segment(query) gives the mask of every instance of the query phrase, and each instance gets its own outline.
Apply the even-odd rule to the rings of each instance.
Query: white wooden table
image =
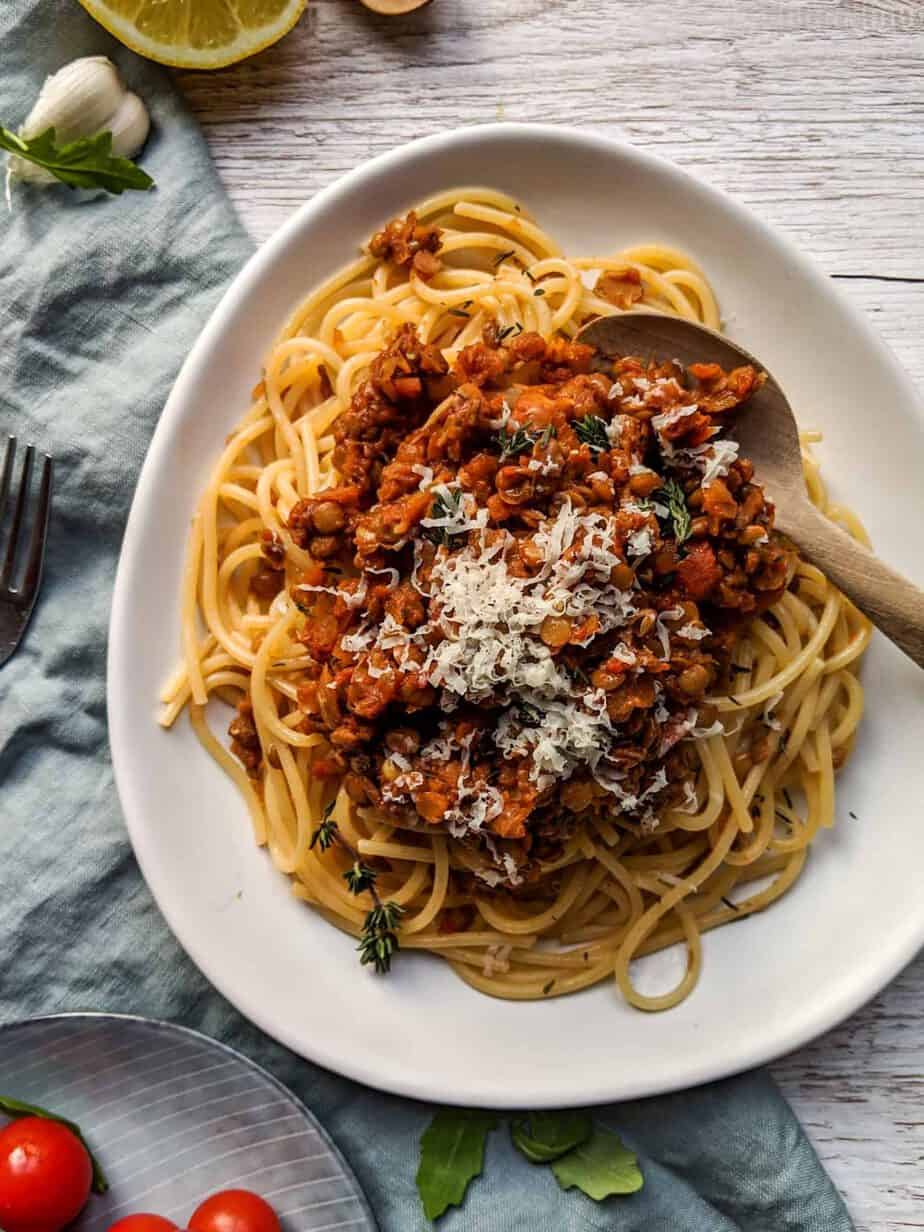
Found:
[[[355,0],[311,0],[305,18],[283,43],[247,63],[213,75],[182,74],[182,84],[209,137],[222,176],[255,239],[264,240],[307,196],[368,157],[420,135],[459,125],[503,119],[585,125],[657,151],[729,190],[811,252],[869,315],[912,375],[924,384],[924,2],[912,0],[437,0],[410,18],[376,18]],[[841,1028],[773,1067],[864,1232],[924,1227],[924,957],[920,959],[878,999]]]

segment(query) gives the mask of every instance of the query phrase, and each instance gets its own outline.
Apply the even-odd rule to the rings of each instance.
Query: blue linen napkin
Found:
[[[266,1038],[217,994],[177,946],[142,881],[125,833],[109,762],[105,708],[105,646],[111,587],[125,519],[145,449],[181,361],[226,285],[252,249],[211,167],[204,141],[164,72],[121,49],[70,0],[6,0],[0,8],[0,123],[20,124],[46,74],[79,55],[108,53],[152,109],[156,128],[142,160],[158,184],[151,194],[109,198],[16,187],[12,212],[0,224],[0,428],[56,455],[55,504],[43,591],[27,639],[0,675],[0,930],[6,946],[0,973],[0,1015],[5,1020],[81,1008],[138,1013],[185,1023],[233,1045],[269,1068],[317,1113],[355,1169],[385,1232],[426,1229],[414,1186],[419,1136],[434,1111],[426,1105],[379,1094],[308,1064]],[[647,1183],[640,1194],[596,1204],[574,1191],[562,1193],[548,1169],[535,1169],[515,1153],[504,1131],[489,1140],[486,1174],[439,1226],[447,1232],[599,1229],[608,1232],[849,1232],[851,1220],[792,1113],[767,1074],[754,1073],[680,1094],[599,1109],[596,1116],[638,1152]]]

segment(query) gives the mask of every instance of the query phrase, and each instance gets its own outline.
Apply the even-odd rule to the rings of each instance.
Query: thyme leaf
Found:
[[[351,867],[343,876],[351,893],[357,895],[368,890],[372,890],[375,885],[377,875],[375,871],[356,859]]]
[[[321,852],[327,851],[339,838],[338,822],[331,815],[336,802],[332,800],[325,809],[322,821],[312,835],[309,845],[311,850],[317,846]]]
[[[500,449],[500,461],[503,462],[506,458],[515,456],[531,448],[536,441],[541,438],[524,428],[518,428],[509,434],[505,429],[501,429],[492,440]]]
[[[675,538],[678,545],[686,540],[690,533],[692,520],[683,489],[675,479],[671,478],[666,481],[661,490],[665,495],[674,531]]]
[[[360,941],[358,947],[361,965],[373,965],[377,974],[385,974],[389,972],[393,955],[400,949],[397,933],[400,919],[405,909],[390,901],[373,908],[366,916]]]
[[[605,422],[597,416],[589,414],[582,419],[577,421],[572,425],[580,441],[590,447],[592,451],[601,452],[610,449],[610,443],[607,435]]]
[[[444,490],[436,492],[429,516],[433,518],[447,518],[454,519],[458,518],[462,510],[462,491]],[[442,545],[448,546],[450,537],[453,533],[460,533],[445,526],[422,527],[422,534],[437,546]]]

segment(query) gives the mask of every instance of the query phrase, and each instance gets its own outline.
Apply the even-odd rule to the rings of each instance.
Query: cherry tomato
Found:
[[[271,1206],[263,1199],[252,1192],[240,1189],[233,1189],[217,1193],[208,1198],[196,1209],[188,1223],[189,1232],[280,1232],[279,1221]]]
[[[178,1232],[177,1225],[165,1218],[154,1214],[140,1213],[124,1217],[109,1227],[109,1232]]]
[[[59,1232],[77,1216],[87,1201],[92,1183],[92,1166],[87,1150],[71,1131],[58,1122],[38,1117],[23,1117],[7,1125],[0,1133],[0,1227],[6,1232]]]

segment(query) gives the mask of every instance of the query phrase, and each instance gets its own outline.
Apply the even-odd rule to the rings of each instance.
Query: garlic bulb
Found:
[[[53,126],[56,132],[56,144],[60,145],[105,131],[112,132],[112,153],[130,159],[140,150],[148,136],[150,121],[146,107],[138,96],[128,90],[111,61],[105,55],[76,59],[47,78],[36,102],[20,130],[21,137],[33,138]],[[37,183],[55,183],[55,178],[47,171],[18,157],[10,157],[10,172],[13,177]]]

